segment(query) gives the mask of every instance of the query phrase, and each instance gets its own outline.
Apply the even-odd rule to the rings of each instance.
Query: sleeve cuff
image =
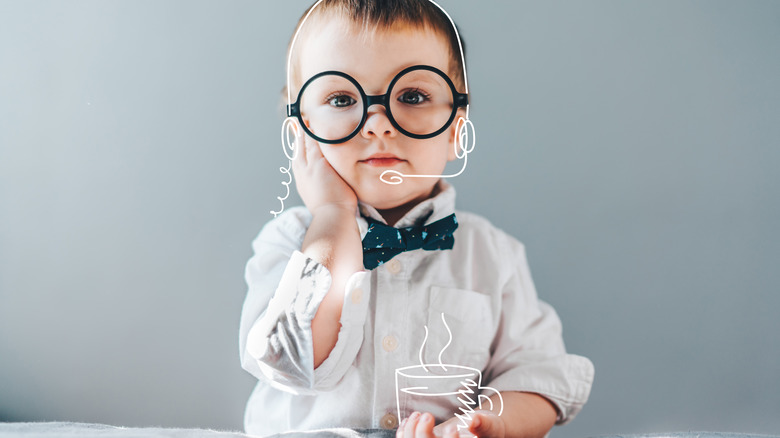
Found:
[[[336,344],[330,354],[314,372],[317,389],[326,389],[334,387],[343,377],[354,362],[364,338],[364,326],[368,310],[368,306],[370,299],[370,271],[360,271],[351,275],[347,282],[341,316],[341,326]]]
[[[331,278],[329,271],[322,265],[297,250],[291,256],[275,292],[266,309],[248,332],[246,350],[256,362],[261,372],[271,384],[282,389],[295,390],[310,388],[314,385],[311,322],[320,304],[330,288]]]
[[[330,288],[332,280],[328,269],[296,250],[290,258],[274,295],[264,312],[248,332],[246,349],[270,384],[276,388],[302,394],[334,387],[348,371],[354,362],[362,343],[370,295],[370,271],[360,271],[351,275],[347,282],[342,307],[341,326],[336,344],[328,357],[315,370],[313,366],[313,343],[311,324],[319,306]]]
[[[559,414],[556,424],[561,425],[570,422],[581,410],[588,399],[594,378],[594,366],[590,360],[581,356],[570,354],[566,354],[540,361],[536,361],[532,364],[512,370],[501,375],[491,381],[490,385],[500,391],[509,391],[530,392],[538,394],[550,400],[556,407]]]

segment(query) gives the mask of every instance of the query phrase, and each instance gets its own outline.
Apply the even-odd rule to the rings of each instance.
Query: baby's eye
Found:
[[[339,108],[344,108],[355,104],[356,100],[349,95],[341,94],[331,94],[326,100],[328,104],[334,107]]]
[[[421,104],[428,100],[430,100],[430,96],[421,90],[417,89],[412,90],[406,90],[399,96],[398,100],[404,104],[417,105]]]

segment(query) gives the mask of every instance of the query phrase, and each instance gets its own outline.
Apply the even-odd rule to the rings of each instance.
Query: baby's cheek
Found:
[[[341,151],[336,150],[338,146],[321,145],[321,149],[324,157],[336,172],[353,190],[357,192],[360,185],[359,178],[359,174],[356,170],[356,166],[357,158],[352,159]]]
[[[435,152],[433,151],[426,159],[426,172],[433,174],[438,174],[440,175],[444,173],[446,165],[450,161],[448,153],[446,148],[442,148],[439,144],[439,148]],[[454,152],[453,157],[454,159]]]
[[[338,173],[341,175],[345,173],[346,167],[346,161],[343,155],[342,151],[338,151],[333,145],[323,144],[321,142],[320,146],[323,156],[334,169]]]

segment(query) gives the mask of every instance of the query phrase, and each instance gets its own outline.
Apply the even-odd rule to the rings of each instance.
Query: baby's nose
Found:
[[[367,138],[374,136],[386,136],[393,137],[397,135],[397,131],[390,121],[389,117],[386,113],[386,108],[382,105],[376,104],[370,106],[367,111],[367,119],[362,130],[362,135]]]

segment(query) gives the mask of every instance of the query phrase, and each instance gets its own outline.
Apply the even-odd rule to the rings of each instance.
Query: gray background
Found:
[[[589,404],[573,424],[553,431],[555,437],[667,431],[714,430],[780,434],[780,295],[778,291],[780,251],[780,151],[780,1],[466,1],[442,0],[467,39],[469,75],[478,143],[465,174],[455,180],[460,208],[482,213],[525,243],[539,292],[561,313],[568,349],[592,358],[598,371]],[[238,320],[244,293],[243,266],[250,254],[250,241],[278,206],[283,158],[279,144],[279,91],[284,81],[284,50],[294,24],[308,1],[11,1],[0,1],[0,421],[67,420],[134,426],[241,428],[243,407],[254,380],[239,367],[237,342]]]

